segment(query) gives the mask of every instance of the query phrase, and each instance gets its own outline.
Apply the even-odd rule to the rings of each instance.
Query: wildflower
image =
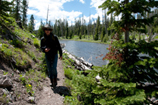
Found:
[[[31,87],[30,83],[28,86]]]

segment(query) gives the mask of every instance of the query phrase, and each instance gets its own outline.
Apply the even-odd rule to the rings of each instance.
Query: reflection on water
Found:
[[[84,42],[76,41],[64,40],[60,40],[60,43],[65,43],[66,45],[67,46],[63,49],[65,49],[72,54],[78,57],[82,57],[86,60],[84,61],[87,61],[91,63],[96,66],[99,66],[106,65],[107,61],[105,59],[103,62],[102,58],[108,53],[107,47],[108,49],[108,45],[95,43]],[[103,54],[103,56],[102,57],[98,57],[101,55]]]

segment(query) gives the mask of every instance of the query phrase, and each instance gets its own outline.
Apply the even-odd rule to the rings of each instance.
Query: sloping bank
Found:
[[[46,67],[45,63],[43,63],[44,56],[45,55],[40,52],[39,47],[39,39],[35,38],[33,34],[29,33],[27,30],[23,29],[23,30],[19,28],[14,19],[14,18],[9,17],[7,18],[11,21],[2,21],[0,24],[0,75],[0,105],[25,105],[31,103],[35,103],[35,98],[38,93],[43,89],[43,82],[46,78],[46,73],[45,75]]]
[[[98,73],[97,72],[97,68],[101,68],[99,67],[93,66],[93,65],[89,63],[84,61],[82,58],[78,58],[74,56],[68,52],[64,50],[63,49],[64,54],[63,55],[63,59],[64,73],[66,77],[65,82],[65,84],[69,89],[71,93],[71,96],[66,96],[64,102],[67,105],[71,105],[86,104],[85,102],[86,100],[88,104],[94,104],[93,100],[91,100],[91,96],[92,98],[93,96],[91,93],[94,86],[95,85],[98,83],[99,78],[97,78]],[[95,71],[94,72],[90,72],[93,71]],[[95,72],[96,71],[96,74]],[[85,98],[86,97],[88,98]]]

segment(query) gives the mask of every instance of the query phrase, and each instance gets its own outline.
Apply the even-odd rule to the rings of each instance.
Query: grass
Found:
[[[72,79],[76,77],[77,75],[81,75],[82,73],[82,71],[76,70],[74,66],[72,66],[72,62],[75,62],[73,60],[68,58],[67,54],[64,53],[63,55],[63,59],[64,73],[67,78],[65,80],[65,85],[69,88],[71,89],[71,94],[73,94],[73,90],[74,86],[73,88],[73,83]],[[77,105],[79,103],[77,97],[70,96],[66,96],[64,99],[64,104],[67,105]]]
[[[24,48],[24,43],[22,41],[15,39],[11,40],[8,42],[16,47],[20,48]]]
[[[40,41],[36,38],[34,38],[33,41],[33,43],[36,48],[40,48]]]
[[[46,77],[46,64],[42,62],[42,66],[40,63],[33,62],[36,61],[38,58],[38,60],[43,61],[44,57],[44,53],[41,58],[41,56],[36,57],[36,53],[35,53],[29,49],[31,49],[30,47],[34,48],[35,45],[36,49],[35,47],[36,52],[40,53],[38,48],[40,47],[40,41],[36,38],[32,37],[36,35],[33,34],[28,32],[27,30],[23,29],[23,30],[19,28],[19,27],[16,23],[14,18],[8,17],[6,17],[11,19],[11,22],[6,21],[3,23],[8,29],[2,28],[2,31],[4,31],[4,33],[10,31],[11,34],[14,40],[8,40],[8,38],[4,39],[1,39],[4,37],[0,36],[0,59],[2,59],[8,66],[10,65],[12,66],[14,70],[29,70],[24,73],[26,74],[20,74],[19,77],[19,81],[20,79],[22,86],[23,84],[26,90],[29,95],[34,96],[35,92],[39,86],[41,88],[42,86],[40,81],[43,81]],[[17,97],[20,97],[21,93],[16,90],[14,91]],[[35,63],[37,63],[36,64],[35,68],[38,70],[31,69],[31,65]],[[30,45],[28,45],[28,40],[32,40],[31,41],[34,45],[34,46]],[[8,74],[8,72],[3,72],[4,75]],[[11,26],[14,29],[9,29]],[[1,98],[0,96],[0,100],[1,102]],[[16,37],[16,38],[14,37],[15,35]],[[1,97],[4,98],[6,97]],[[13,73],[12,75],[14,75]]]
[[[36,57],[34,53],[35,52],[29,51],[25,52],[32,58],[32,60],[36,61]]]
[[[3,104],[8,104],[9,102],[9,97],[8,99],[7,94],[4,93],[2,97],[0,97],[0,102],[5,103]]]
[[[158,35],[154,38],[157,39],[158,39]]]
[[[35,92],[35,90],[33,90],[40,86],[39,84],[41,83],[38,81],[41,81],[46,78],[46,74],[43,72],[31,69],[28,71],[27,71],[25,75],[20,74],[19,80],[20,79],[22,84],[26,87],[27,93],[31,95],[32,96],[34,96]],[[32,85],[33,82],[34,85]]]
[[[111,41],[103,42],[100,41],[102,40],[96,40],[98,41],[93,40],[93,36],[91,34],[90,36],[86,35],[87,36],[83,37],[85,35],[82,35],[82,39],[79,38],[79,36],[75,35],[72,39],[60,38],[62,40],[68,40],[81,41],[85,42],[98,43],[106,44],[110,44]]]
[[[28,55],[21,49],[17,48],[14,48],[14,47],[7,44],[1,43],[0,44],[2,44],[2,46],[0,48],[0,54],[1,58],[2,58],[7,61],[14,62],[16,67],[24,68],[28,68],[30,65],[32,61]]]
[[[74,36],[72,39],[60,38],[62,40],[69,40],[80,41],[87,42],[98,43],[107,44],[111,44],[111,40],[109,40],[106,42],[101,42],[101,40],[96,40],[98,41],[93,40],[93,35],[88,36],[87,34],[84,38],[84,35],[82,35],[82,39],[79,38],[79,36],[75,35]],[[138,33],[130,33],[130,36],[129,36],[131,40],[134,36],[136,40],[137,41],[139,41],[139,38],[141,40],[146,38],[144,37],[149,37],[149,35],[144,35],[146,36],[140,35],[140,37]],[[124,34],[122,34],[122,38],[124,39]],[[156,36],[155,39],[158,39],[158,36]],[[110,39],[109,37],[108,39]],[[135,34],[136,35],[134,35],[134,34]]]
[[[17,37],[12,40],[9,40],[3,39],[0,43],[1,44],[0,49],[0,57],[6,61],[6,63],[13,63],[14,68],[21,69],[27,69],[32,66],[31,65],[32,61],[36,61],[36,59],[40,58],[35,56],[34,52],[30,51],[25,51],[28,46],[26,45],[28,44],[27,41],[30,40],[31,40],[36,48],[39,48],[40,46],[40,41],[36,38],[32,37],[34,36],[35,36],[35,35],[31,33],[24,29],[19,28],[19,27],[16,22],[14,18],[10,17],[6,17],[12,21],[6,21],[2,24],[4,25],[9,28],[7,29],[4,28],[5,32],[10,31],[13,37],[15,36]],[[11,26],[12,28],[12,29],[10,28]]]

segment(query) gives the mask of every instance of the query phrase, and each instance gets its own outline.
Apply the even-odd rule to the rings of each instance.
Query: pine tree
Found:
[[[40,38],[44,35],[44,32],[42,28],[44,25],[41,19],[41,23],[38,30],[37,37]]]
[[[99,38],[98,33],[98,27],[96,27],[95,32],[94,40],[98,40],[98,36]]]
[[[73,36],[73,31],[71,30],[70,29],[70,33],[69,36],[71,40]]]
[[[54,34],[57,34],[57,25],[58,21],[56,19],[55,22],[53,30]]]
[[[103,41],[105,34],[105,27],[102,27],[101,40],[102,41]]]
[[[100,36],[101,31],[101,27],[100,20],[100,16],[98,16],[97,22],[98,32]],[[99,38],[98,37],[98,39],[99,39]]]
[[[16,20],[17,21],[21,21],[21,16],[20,11],[21,13],[20,8],[21,10],[20,6],[21,8],[20,2],[21,4],[21,0],[17,0],[15,1],[16,5],[15,3],[14,13],[14,17]]]
[[[61,29],[60,25],[61,21],[59,20],[56,22],[58,23],[57,30],[57,36],[59,36],[60,38],[61,34]]]
[[[28,27],[29,32],[33,33],[34,32],[34,28],[35,24],[34,21],[34,17],[35,16],[31,15],[30,20]]]
[[[68,39],[69,33],[68,25],[68,21],[66,21],[66,36],[65,34],[66,38],[67,39]]]
[[[52,26],[52,23],[49,19],[48,25],[51,26]]]
[[[158,87],[158,74],[156,69],[158,69],[157,53],[158,53],[156,49],[153,47],[156,47],[158,43],[157,41],[149,43],[145,42],[146,41],[135,42],[131,40],[130,42],[129,37],[129,32],[135,30],[142,32],[144,31],[146,25],[153,24],[154,18],[158,16],[158,14],[153,15],[149,18],[144,18],[144,12],[151,12],[151,8],[156,7],[158,7],[158,1],[156,0],[129,0],[122,0],[119,2],[112,0],[106,0],[100,7],[104,9],[108,9],[108,14],[115,13],[113,14],[117,16],[121,14],[121,20],[117,21],[116,20],[113,24],[115,27],[115,31],[117,32],[116,36],[116,40],[118,40],[113,43],[109,49],[111,51],[103,58],[110,60],[108,65],[101,69],[101,73],[99,70],[98,72],[100,75],[102,79],[100,81],[99,85],[97,85],[96,89],[93,90],[93,94],[97,95],[99,96],[94,99],[95,103],[111,105],[118,104],[122,105],[122,104],[126,105],[128,104],[133,105],[154,104],[154,102],[150,99],[154,97],[157,99],[158,97],[158,91],[156,87],[157,85]],[[118,36],[122,34],[120,33],[124,33],[125,37],[124,41],[118,39]],[[141,14],[142,18],[137,19],[132,15],[135,14]],[[140,57],[140,53],[144,53],[148,55],[148,56],[144,55]]]
[[[80,39],[82,39],[82,35],[80,31],[79,38]]]
[[[102,67],[94,67],[94,70],[90,71],[88,75],[84,76],[85,75],[75,75],[72,80],[73,92],[78,94],[73,95],[77,97],[71,99],[75,99],[79,96],[80,100],[79,100],[78,104],[83,104],[88,105],[86,104],[97,105],[141,105],[158,104],[152,100],[154,99],[158,99],[158,88],[157,90],[158,82],[158,54],[157,56],[158,50],[154,47],[158,47],[158,41],[154,41],[150,43],[144,41],[136,42],[129,39],[129,31],[138,30],[136,31],[142,32],[145,26],[153,23],[155,17],[158,17],[158,13],[146,19],[146,18],[137,19],[132,15],[139,13],[142,17],[144,12],[145,11],[150,13],[152,8],[158,7],[158,0],[129,0],[119,0],[119,2],[112,0],[106,0],[100,7],[104,9],[108,9],[108,14],[115,13],[113,14],[117,16],[121,15],[121,20],[116,21],[112,22],[116,32],[115,39],[108,49],[110,50],[108,54],[102,59],[108,59],[109,63]],[[95,80],[95,78],[98,74],[101,78],[98,83]],[[125,39],[120,41],[119,37],[120,35],[124,35]],[[126,54],[128,50],[128,57]],[[145,55],[140,55],[143,53]]]
[[[2,19],[7,20],[5,19],[9,20],[5,17],[8,17],[9,16],[8,12],[11,12],[11,7],[13,4],[13,2],[11,2],[4,0],[0,0],[0,19]],[[2,21],[3,20],[0,20],[0,24]]]
[[[22,24],[26,29],[27,25],[27,14],[28,4],[27,0],[23,0],[22,5]]]
[[[94,40],[98,40],[99,38],[100,25],[100,17],[98,15],[97,22],[95,32]]]

